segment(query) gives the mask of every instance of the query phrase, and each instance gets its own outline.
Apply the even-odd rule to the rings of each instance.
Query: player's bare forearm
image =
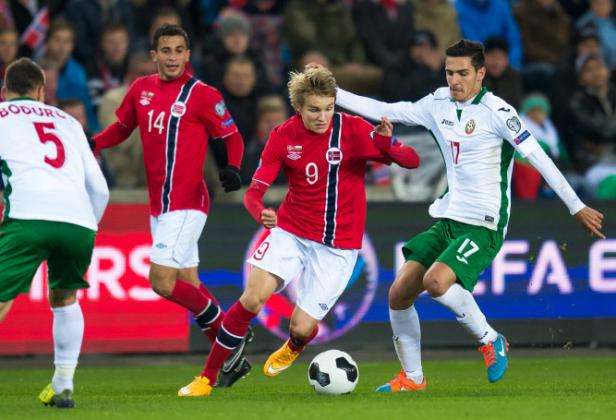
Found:
[[[606,239],[605,235],[601,232],[604,215],[600,212],[590,207],[586,206],[574,215],[577,220],[588,230],[591,235],[601,239]]]

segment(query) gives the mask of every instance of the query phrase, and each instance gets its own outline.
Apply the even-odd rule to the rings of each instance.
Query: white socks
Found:
[[[54,363],[55,365],[55,370],[52,382],[52,386],[55,392],[59,393],[66,389],[73,390],[73,377],[77,364],[82,342],[84,330],[84,318],[79,303],[75,303],[67,306],[52,308],[53,314]]]
[[[407,377],[413,381],[419,384],[423,382],[423,373],[421,363],[421,335],[419,319],[415,307],[411,306],[410,308],[402,310],[389,309],[390,321],[393,333],[393,339],[395,350]]]
[[[455,314],[458,321],[468,332],[482,344],[486,344],[497,339],[497,332],[488,324],[485,316],[481,311],[471,293],[465,289],[458,283],[454,283],[442,296],[433,299],[450,309]]]

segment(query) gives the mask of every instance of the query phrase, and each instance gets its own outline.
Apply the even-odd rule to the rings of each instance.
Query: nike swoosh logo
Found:
[[[288,367],[277,368],[276,370],[271,364],[268,368],[268,373],[274,375],[275,375],[286,369]]]
[[[498,351],[498,353],[500,356],[505,357],[505,355],[506,355],[504,350],[502,349]]]

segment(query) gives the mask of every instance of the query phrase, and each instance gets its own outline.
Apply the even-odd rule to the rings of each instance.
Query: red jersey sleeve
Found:
[[[140,80],[139,78],[132,83],[118,108],[115,113],[119,123],[123,125],[128,130],[132,131],[138,124],[136,109],[136,99],[139,88]]]
[[[276,127],[270,134],[269,138],[261,155],[260,163],[253,176],[253,182],[261,183],[269,187],[276,179],[280,171],[284,157],[283,148],[283,142],[284,138],[280,131],[280,127]]]
[[[390,164],[391,160],[376,146],[373,140],[372,134],[374,131],[374,126],[362,118],[360,117],[351,117],[354,125],[354,137],[353,142],[356,147],[361,158],[368,160],[372,160]]]
[[[418,167],[420,162],[419,156],[412,147],[403,145],[390,137],[384,137],[375,132],[373,126],[362,118],[356,117],[356,122],[355,141],[360,149],[361,156],[367,160],[371,160],[389,165],[393,162],[404,168],[410,169]]]
[[[208,133],[211,138],[224,138],[238,131],[234,121],[228,110],[220,92],[216,89],[210,86],[200,84],[199,89],[199,102],[200,116],[205,126]]]

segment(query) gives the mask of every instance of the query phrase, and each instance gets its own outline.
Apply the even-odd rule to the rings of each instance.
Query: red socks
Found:
[[[168,299],[180,305],[189,310],[194,314],[198,314],[202,312],[206,306],[210,303],[210,299],[202,293],[193,285],[181,280],[177,280],[170,296]]]
[[[201,375],[209,379],[211,384],[216,383],[218,374],[225,361],[232,352],[241,342],[248,330],[251,320],[256,317],[256,314],[245,309],[241,303],[237,300],[229,309],[226,314],[223,321],[211,350],[204,369]]]
[[[319,329],[317,324],[312,332],[310,336],[304,339],[299,338],[291,334],[288,342],[289,348],[295,352],[301,352],[306,346],[308,344],[315,338],[317,334]]]
[[[189,310],[194,314],[196,322],[212,344],[214,342],[220,326],[224,317],[224,313],[220,307],[216,299],[203,284],[198,289],[190,283],[178,279],[169,299]]]

